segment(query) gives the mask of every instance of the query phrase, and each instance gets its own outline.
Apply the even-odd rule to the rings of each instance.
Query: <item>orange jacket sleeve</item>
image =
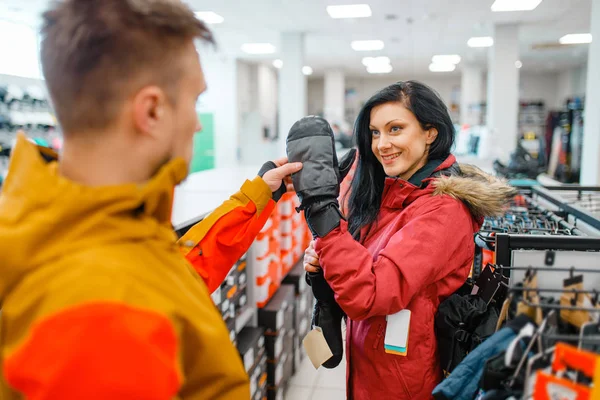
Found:
[[[272,192],[262,178],[258,177],[251,181],[246,181],[239,192],[235,194],[203,220],[191,228],[178,242],[182,251],[188,260],[203,279],[211,293],[219,287],[235,263],[249,248],[271,214],[276,204],[272,199]]]
[[[32,327],[29,337],[4,362],[5,377],[10,386],[29,400],[49,400],[53,399],[70,400],[128,400],[133,399],[156,400],[169,400],[177,395],[182,381],[177,362],[178,341],[173,326],[167,318],[159,314],[116,303],[89,303],[62,311],[42,320]]]

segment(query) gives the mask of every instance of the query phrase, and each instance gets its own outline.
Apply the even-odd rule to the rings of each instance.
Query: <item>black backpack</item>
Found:
[[[499,314],[497,308],[488,304],[478,295],[465,294],[464,291],[459,291],[448,298],[440,304],[435,320],[435,330],[438,346],[438,352],[444,376],[448,376],[463,359],[482,342],[495,333]]]

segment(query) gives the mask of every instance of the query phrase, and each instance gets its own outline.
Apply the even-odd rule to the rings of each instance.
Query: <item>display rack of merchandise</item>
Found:
[[[576,98],[567,100],[565,110],[549,113],[546,120],[546,126],[544,140],[545,151],[548,162],[548,174],[562,182],[569,183],[578,183],[580,174],[583,138],[584,110],[584,103],[582,99]]]
[[[485,219],[480,230],[475,236],[475,241],[477,245],[473,272],[476,276],[487,263],[498,262],[497,258],[499,253],[505,257],[509,254],[507,240],[512,236],[526,236],[538,238],[547,237],[585,237],[591,235],[600,235],[600,230],[587,229],[579,224],[573,223],[573,216],[580,219],[585,215],[575,210],[569,213],[564,212],[566,204],[557,199],[553,202],[549,202],[543,188],[535,186],[531,187],[521,187],[518,195],[514,197],[509,207],[502,217],[489,217]],[[505,258],[501,262],[507,262]]]
[[[518,122],[520,144],[536,159],[541,155],[545,154],[544,144],[545,120],[546,114],[544,102],[540,101],[535,102],[521,102],[519,109],[519,124]]]
[[[567,221],[589,235],[594,236],[600,236],[600,187],[594,186],[566,185],[545,187],[535,186],[531,188],[533,196],[546,207],[557,212],[564,216]]]

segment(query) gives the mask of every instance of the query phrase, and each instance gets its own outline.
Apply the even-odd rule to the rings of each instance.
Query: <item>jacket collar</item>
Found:
[[[3,191],[6,196],[19,196],[30,197],[26,199],[34,203],[36,196],[41,196],[47,199],[54,199],[69,194],[75,197],[84,198],[88,203],[72,205],[71,212],[80,211],[83,217],[86,211],[105,212],[114,214],[131,212],[144,215],[156,220],[162,224],[170,224],[171,215],[175,186],[184,180],[188,172],[187,163],[182,159],[174,159],[162,167],[150,180],[143,184],[126,184],[102,187],[88,187],[69,180],[58,173],[58,154],[50,149],[36,145],[28,140],[22,133],[17,136],[17,143],[13,151],[10,164]],[[68,212],[64,207],[61,211]],[[91,210],[84,210],[87,206]]]
[[[434,178],[430,175],[449,168],[456,162],[455,156],[451,154],[444,160],[431,160],[423,167],[416,172],[408,181],[398,178],[386,178],[385,183],[382,204],[382,208],[400,209],[405,207],[421,196],[432,192],[434,190],[427,184]]]

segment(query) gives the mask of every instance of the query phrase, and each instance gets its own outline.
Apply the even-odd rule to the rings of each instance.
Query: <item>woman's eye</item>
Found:
[[[395,127],[392,127],[391,132],[398,132],[402,129],[401,128],[397,126],[393,126]]]
[[[379,136],[380,132],[376,130],[373,130],[371,131],[373,136]]]

